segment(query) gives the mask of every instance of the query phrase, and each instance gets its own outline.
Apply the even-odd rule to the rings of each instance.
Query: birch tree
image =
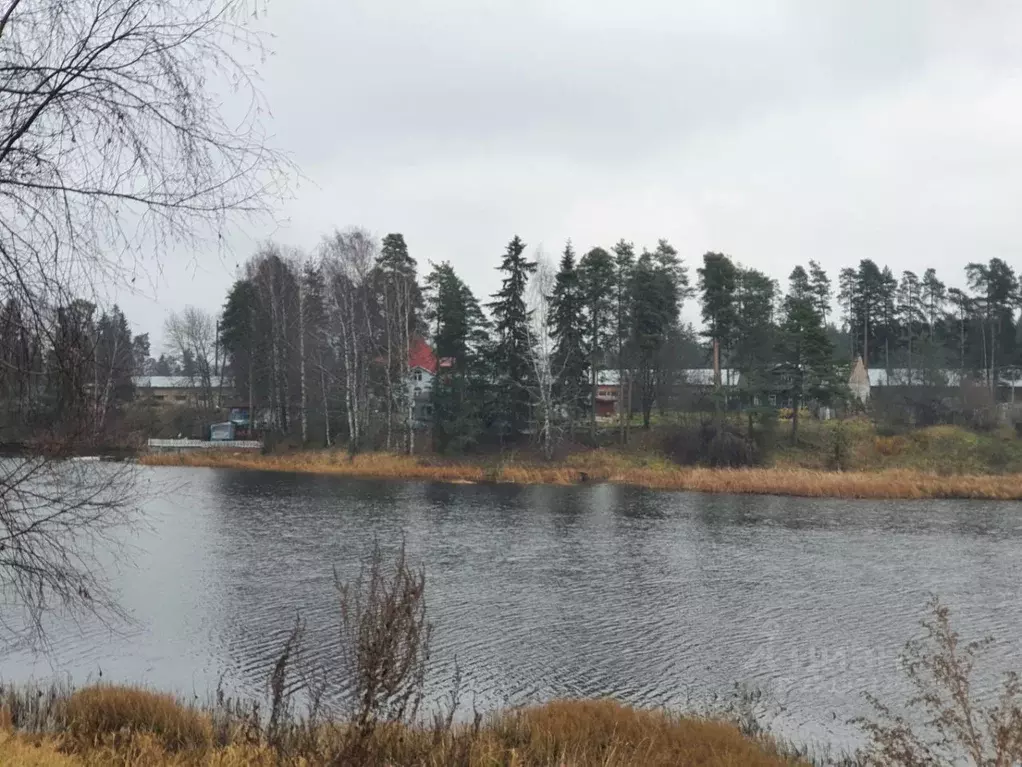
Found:
[[[214,346],[217,342],[214,318],[208,312],[189,306],[180,313],[171,313],[165,323],[165,332],[169,342],[183,359],[187,357],[193,361],[194,369],[185,373],[196,392],[195,405],[207,411],[212,411],[216,405],[213,389]]]
[[[303,446],[309,442],[309,422],[308,418],[309,398],[308,367],[308,353],[312,343],[308,343],[309,331],[309,316],[310,310],[308,273],[311,267],[308,257],[304,252],[297,250],[290,255],[289,264],[295,276],[297,296],[297,327],[299,394],[299,418],[301,439]]]
[[[539,430],[538,437],[545,456],[548,460],[552,458],[556,447],[558,426],[557,421],[558,411],[565,405],[557,395],[559,383],[562,379],[564,370],[554,368],[554,341],[550,332],[551,298],[555,285],[555,271],[543,252],[539,250],[534,259],[535,269],[529,281],[527,295],[529,341],[529,359],[532,369],[530,387],[536,407]]]
[[[378,251],[377,242],[365,229],[351,228],[324,238],[321,248],[321,259],[328,286],[327,293],[329,320],[342,365],[348,432],[348,449],[353,455],[361,450],[365,440],[370,411],[369,371],[375,345],[371,316],[373,312],[373,294],[372,277]]]

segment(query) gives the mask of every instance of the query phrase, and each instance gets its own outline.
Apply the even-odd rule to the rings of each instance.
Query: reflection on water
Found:
[[[569,696],[610,695],[640,704],[682,706],[728,692],[736,681],[762,688],[779,709],[778,726],[802,737],[842,741],[852,732],[845,720],[862,711],[862,691],[888,696],[903,692],[896,662],[898,650],[916,631],[930,592],[946,599],[969,634],[999,636],[990,658],[996,671],[1019,665],[1022,618],[1022,519],[1018,504],[947,502],[858,502],[662,493],[599,485],[570,488],[404,484],[250,472],[153,469],[162,492],[146,506],[147,529],[133,535],[134,565],[121,564],[116,581],[137,624],[115,631],[98,625],[56,627],[48,657],[8,656],[0,666],[6,681],[70,672],[78,683],[99,675],[204,695],[223,677],[226,688],[261,695],[271,659],[298,613],[307,621],[315,656],[329,660],[337,628],[332,568],[349,577],[374,539],[391,549],[405,537],[411,558],[427,565],[429,610],[435,624],[434,651],[442,676],[456,659],[479,708]]]

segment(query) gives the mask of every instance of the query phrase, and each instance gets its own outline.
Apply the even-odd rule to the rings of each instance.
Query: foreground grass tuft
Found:
[[[456,726],[443,732],[423,728],[389,727],[379,729],[358,763],[370,765],[447,765],[477,767],[494,765],[588,767],[664,766],[697,767],[783,767],[800,763],[782,755],[770,741],[747,738],[731,723],[634,709],[611,701],[562,701],[494,716],[481,726]],[[140,689],[104,686],[83,689],[68,700],[69,730],[44,734],[0,732],[0,764],[70,767],[74,765],[218,765],[222,766],[287,764],[314,767],[336,763],[332,740],[343,737],[343,731],[329,724],[321,724],[321,737],[302,751],[281,755],[262,743],[247,742],[238,729],[238,742],[215,744],[211,738],[211,715],[178,703],[169,696]]]
[[[111,738],[126,732],[151,735],[167,751],[201,750],[209,747],[212,741],[212,727],[210,718],[189,707],[182,706],[173,696],[137,688],[107,685],[98,685],[85,688],[72,694],[66,703],[66,742],[76,750],[85,750],[109,742]]]

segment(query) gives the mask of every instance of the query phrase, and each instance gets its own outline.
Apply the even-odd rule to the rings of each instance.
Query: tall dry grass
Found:
[[[611,482],[655,489],[720,493],[875,499],[923,499],[942,498],[1000,500],[1022,500],[1022,474],[951,474],[912,468],[883,469],[870,471],[834,471],[795,467],[737,469],[682,468],[656,457],[636,457],[605,450],[578,454],[559,464],[529,463],[484,464],[467,461],[457,462],[380,453],[364,454],[350,458],[343,452],[311,451],[278,456],[214,451],[155,454],[144,455],[141,462],[147,465],[228,468],[336,475],[373,479],[396,479],[464,483],[499,482],[522,484],[575,484],[583,482]]]
[[[69,767],[73,765],[149,765],[153,767],[216,765],[223,767],[281,764],[315,767],[337,764],[358,765],[443,765],[453,767],[490,767],[494,765],[525,767],[667,767],[781,767],[803,764],[783,754],[770,740],[746,737],[733,723],[635,709],[610,701],[562,701],[492,716],[483,725],[454,726],[442,732],[427,728],[389,727],[375,731],[372,742],[358,760],[338,761],[331,740],[338,735],[332,724],[323,724],[318,742],[306,741],[304,750],[281,754],[265,742],[253,742],[239,735],[236,742],[215,743],[204,736],[211,731],[211,715],[145,690],[110,686],[89,688],[77,693],[79,712],[91,725],[86,731],[37,734],[0,732],[0,764]],[[99,710],[93,713],[82,709],[94,706]]]

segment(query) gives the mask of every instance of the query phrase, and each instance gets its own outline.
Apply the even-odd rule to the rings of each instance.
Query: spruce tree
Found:
[[[466,452],[476,444],[484,427],[486,414],[488,369],[486,357],[489,344],[486,321],[476,299],[448,262],[434,266],[426,280],[426,319],[438,360],[438,370],[431,392],[433,411],[433,430],[436,449],[442,452]]]
[[[403,235],[399,233],[390,233],[383,238],[376,266],[384,280],[384,286],[392,291],[407,292],[412,309],[410,326],[412,332],[421,328],[421,317],[424,301],[417,279],[417,263],[410,255]]]
[[[270,372],[266,362],[270,357],[271,329],[268,313],[262,303],[258,290],[251,280],[243,279],[236,281],[229,292],[221,319],[221,341],[224,351],[226,372],[231,377],[238,395],[249,405],[250,425],[255,426],[257,407],[268,402],[270,395]]]
[[[530,275],[536,271],[536,263],[527,260],[524,255],[525,243],[516,235],[508,245],[498,270],[504,274],[501,289],[492,296],[494,300],[488,306],[493,317],[496,340],[493,359],[496,367],[496,388],[499,419],[498,427],[501,435],[515,441],[528,427],[530,407],[529,386],[532,376],[530,333],[528,325],[530,314],[526,307],[524,297]]]
[[[550,302],[551,308],[549,319],[550,332],[554,342],[552,357],[552,369],[555,379],[555,393],[558,400],[568,406],[569,430],[573,433],[574,425],[585,405],[587,390],[586,374],[588,366],[584,340],[585,326],[579,272],[576,268],[574,251],[570,241],[565,246]]]

